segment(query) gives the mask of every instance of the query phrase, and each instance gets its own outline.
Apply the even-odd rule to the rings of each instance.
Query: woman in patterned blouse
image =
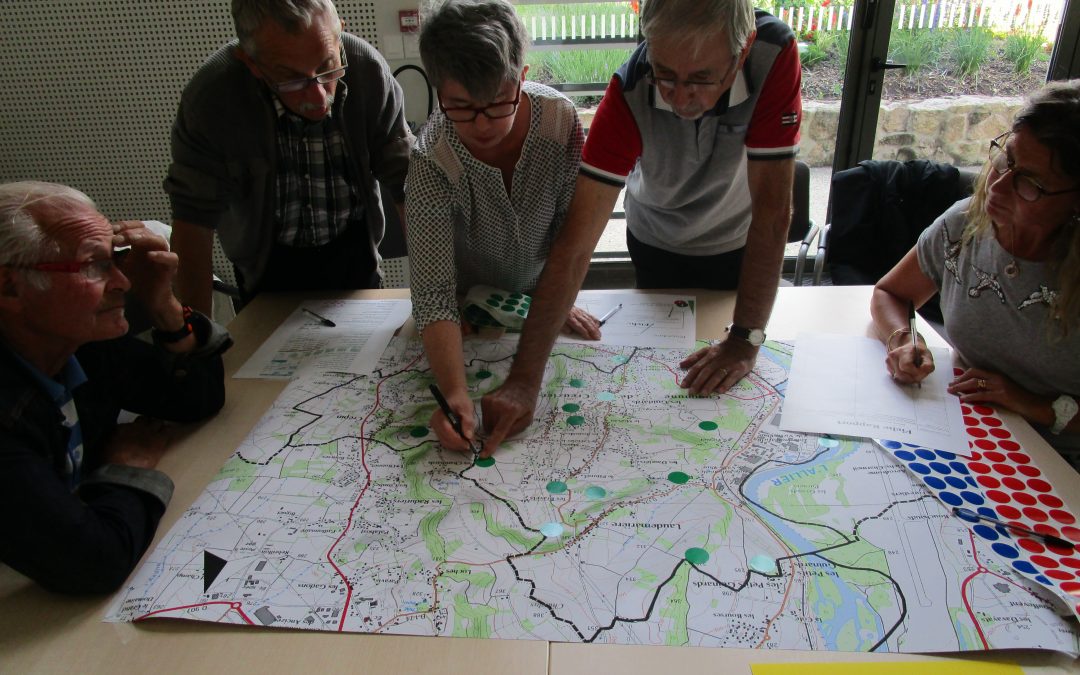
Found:
[[[464,437],[475,438],[475,411],[466,383],[462,354],[462,322],[458,298],[475,285],[486,285],[514,293],[530,293],[537,283],[553,241],[567,213],[573,194],[584,135],[574,106],[566,97],[543,85],[525,79],[524,53],[529,41],[525,28],[512,6],[504,0],[448,0],[424,17],[419,45],[423,64],[438,94],[439,106],[422,129],[412,152],[406,188],[406,218],[414,317],[434,374],[452,410],[461,418]],[[445,448],[465,451],[470,445],[450,425],[442,411],[437,409],[430,423]],[[597,319],[576,308],[567,319],[566,327],[584,335],[598,333]]]

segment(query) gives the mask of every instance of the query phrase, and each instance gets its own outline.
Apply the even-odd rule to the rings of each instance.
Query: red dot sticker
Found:
[[[995,488],[1000,487],[1001,483],[998,479],[991,476],[986,475],[982,475],[977,477],[977,482],[984,487],[989,488]]]
[[[1022,537],[1017,540],[1017,544],[1022,548],[1032,553],[1040,554],[1045,552],[1046,548],[1042,544],[1035,540],[1027,537]]]
[[[1032,478],[1027,481],[1028,486],[1033,490],[1042,493],[1046,493],[1051,491],[1052,487],[1049,483],[1042,479]]]
[[[1075,578],[1075,574],[1066,570],[1056,569],[1051,570],[1047,570],[1043,573],[1049,577],[1061,581],[1067,581]]]
[[[1074,543],[1080,542],[1080,529],[1070,525],[1066,525],[1061,528],[1061,536],[1066,539]]]
[[[1012,436],[1010,432],[1003,428],[991,428],[989,431],[990,434],[996,438],[1001,439],[1006,439]],[[1015,443],[1010,440],[1010,444],[1015,445]],[[1015,449],[1014,447],[1009,449]]]
[[[1041,509],[1034,507],[1027,507],[1023,509],[1023,514],[1031,520],[1037,522],[1044,522],[1049,519],[1049,516]]]
[[[989,474],[991,470],[990,467],[985,464],[978,462],[973,462],[968,465],[969,470],[974,473],[981,474]]]
[[[997,463],[1006,462],[1006,455],[1000,452],[995,451],[993,452],[986,452],[984,456],[989,461]]]
[[[976,426],[979,424],[979,420],[974,417],[966,414],[963,418],[964,424],[969,427]]]
[[[1080,569],[1080,559],[1073,557],[1063,557],[1060,561],[1064,566],[1069,567],[1075,569]]]
[[[980,415],[993,415],[993,409],[989,407],[982,405],[974,405],[972,410],[976,413]]]
[[[1041,475],[1041,471],[1036,467],[1032,465],[1021,465],[1016,468],[1022,474],[1029,477],[1035,477]]]
[[[1023,453],[1019,452],[1011,452],[1007,454],[1009,459],[1010,460],[1015,463],[1024,465],[1029,464],[1031,460],[1029,456]]]
[[[1002,463],[998,463],[993,465],[994,470],[1001,475],[1010,476],[1015,474],[1017,470],[1011,465]]]
[[[1025,492],[1013,492],[1012,496],[1013,500],[1025,506],[1034,506],[1036,503],[1036,497]],[[1039,523],[1047,519],[1045,518],[1039,520]]]
[[[1011,501],[1009,495],[999,490],[988,490],[985,495],[993,501],[1003,504],[1005,504]]]
[[[999,442],[999,446],[1003,449],[1009,451],[1017,451],[1021,449],[1020,445],[1013,441],[1004,440]]]
[[[1050,516],[1057,522],[1067,525],[1071,525],[1076,522],[1075,517],[1070,513],[1066,511],[1058,509],[1050,509]]]
[[[1060,536],[1060,533],[1058,529],[1051,525],[1042,523],[1038,523],[1033,526],[1032,529],[1037,532],[1041,534],[1048,534],[1054,536]]]
[[[984,438],[988,435],[987,431],[979,427],[968,427],[967,430],[968,435],[975,438]]]
[[[999,419],[992,417],[988,416],[984,416],[980,419],[984,425],[991,427],[999,427],[1003,424]]]
[[[1069,556],[1073,554],[1074,550],[1072,547],[1058,546],[1053,545],[1049,543],[1047,545],[1047,550],[1059,556]]]
[[[1052,508],[1060,508],[1063,504],[1062,500],[1056,496],[1051,494],[1040,494],[1038,497],[1039,501],[1046,506]]]
[[[1058,562],[1052,558],[1042,555],[1030,555],[1030,561],[1034,564],[1044,568],[1055,568],[1059,567]]]
[[[1021,480],[1015,477],[1010,477],[1003,478],[1002,484],[1010,490],[1021,491],[1025,489],[1026,487],[1025,483]],[[1030,503],[1034,504],[1034,500]]]
[[[982,453],[973,450],[970,454],[969,459],[973,461],[977,461],[982,459]],[[971,445],[969,441],[969,446]]]
[[[999,515],[1006,519],[1018,519],[1021,515],[1020,511],[1016,508],[1005,504],[995,507]]]
[[[985,451],[990,450],[994,450],[997,448],[997,444],[995,442],[985,439],[981,439],[981,438],[974,441],[974,446],[980,449]],[[988,457],[988,455],[994,453],[986,453]]]
[[[1080,582],[1066,582],[1061,584],[1060,585],[1061,589],[1067,593],[1076,596],[1080,596]]]

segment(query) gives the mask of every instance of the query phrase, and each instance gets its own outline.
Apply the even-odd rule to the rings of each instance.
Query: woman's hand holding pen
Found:
[[[444,411],[438,405],[429,423],[431,428],[436,434],[441,445],[448,450],[463,452],[475,452],[475,435],[477,426],[476,419],[475,406],[465,390],[444,392],[446,403],[459,420],[461,429],[461,434],[457,431]]]
[[[887,355],[886,360],[886,367],[891,377],[896,381],[903,384],[912,384],[920,382],[934,371],[935,366],[932,354],[921,336],[913,341],[908,330],[893,332],[894,337],[886,342]]]

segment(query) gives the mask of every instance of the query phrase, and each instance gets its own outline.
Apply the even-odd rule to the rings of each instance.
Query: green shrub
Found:
[[[804,49],[800,49],[800,55],[801,65],[807,68],[811,68],[815,65],[826,60],[830,57],[830,53],[826,47],[822,46],[820,42],[807,42]]]
[[[1042,52],[1044,39],[1041,35],[1025,33],[1012,33],[1006,37],[1004,51],[1006,59],[1014,65],[1015,73],[1020,74],[1030,71],[1032,64]]]
[[[993,41],[993,34],[989,29],[977,27],[958,29],[953,32],[953,38],[951,46],[951,55],[956,73],[962,77],[975,76],[990,55],[990,48]]]
[[[905,29],[893,31],[889,47],[889,58],[899,63],[904,63],[907,67],[904,72],[905,77],[915,75],[928,65],[935,63],[940,59],[947,37],[941,30],[929,30]]]
[[[603,49],[587,50],[579,49],[556,51],[530,51],[525,58],[530,65],[529,79],[550,83],[607,83],[618,67],[629,58],[632,49]]]

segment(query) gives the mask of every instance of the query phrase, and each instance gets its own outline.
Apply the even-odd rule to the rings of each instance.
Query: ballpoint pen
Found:
[[[453,411],[444,397],[436,384],[432,383],[429,388],[436,401],[453,428],[459,435],[464,440],[468,443],[470,450],[475,454],[479,453],[471,441],[464,434],[460,417]]]
[[[602,316],[599,320],[599,325],[602,326],[615,314],[622,309],[623,305],[624,304],[620,303],[614,307]]]
[[[307,314],[315,319],[324,326],[329,327],[336,327],[336,323],[331,320],[320,315],[306,308],[301,308],[301,311]]]
[[[1013,530],[1026,536],[1039,539],[1052,546],[1061,548],[1070,549],[1075,548],[1075,544],[1059,537],[1050,534],[1038,532],[1019,525],[1003,521],[993,517],[962,507],[953,507],[954,513],[962,518],[981,520]]]
[[[922,361],[921,355],[918,349],[916,323],[916,311],[913,301],[909,301],[908,313],[909,323],[909,328],[912,344],[914,351],[914,364],[917,368],[922,366]],[[921,388],[921,382],[917,382],[918,387]]]

